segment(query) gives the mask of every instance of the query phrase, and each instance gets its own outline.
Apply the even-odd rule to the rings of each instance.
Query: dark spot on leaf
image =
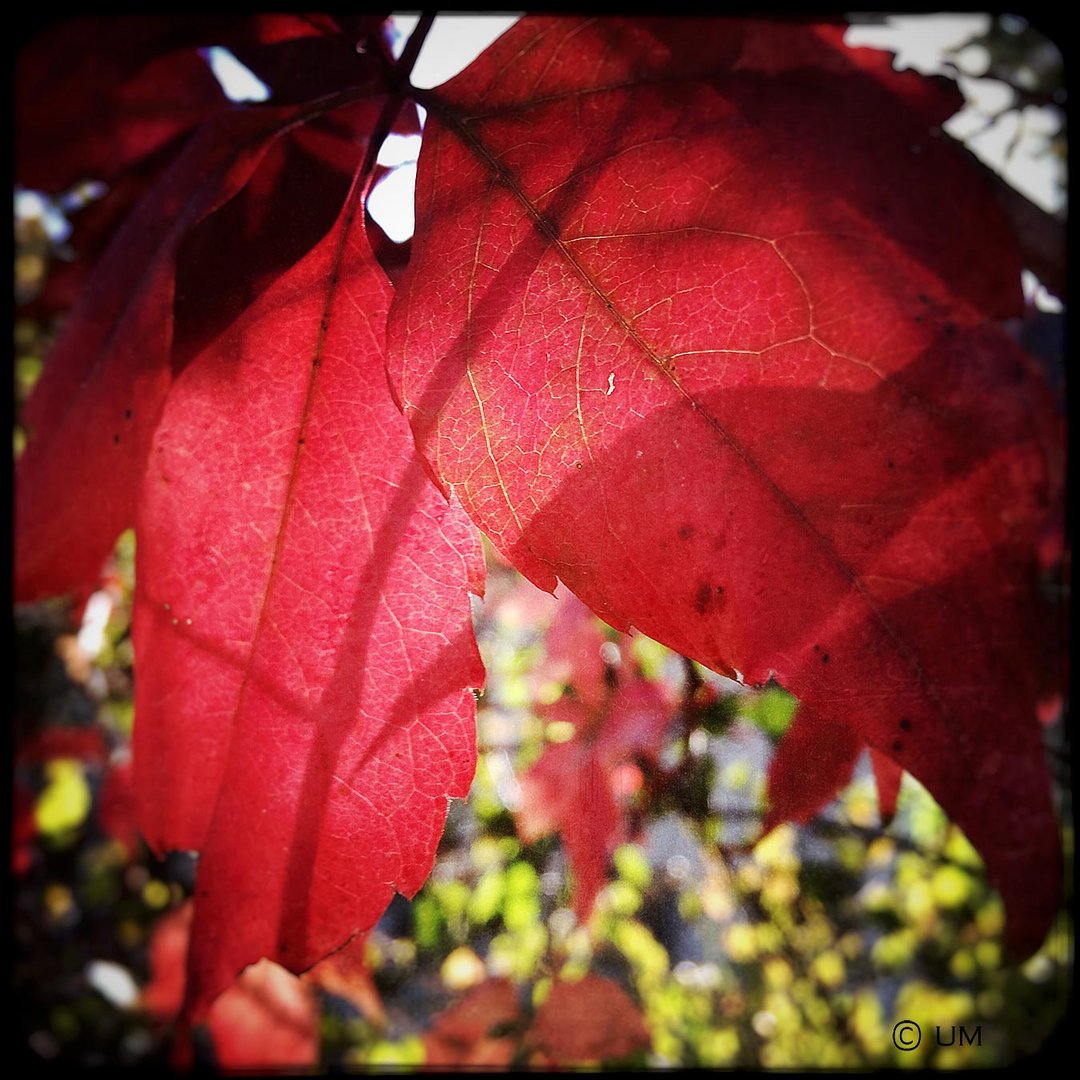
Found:
[[[133,413],[131,408],[127,408],[124,412],[124,418],[128,420],[132,419]]]
[[[956,326],[952,322],[948,322],[944,324],[943,330],[945,334],[950,337],[956,335]]]
[[[888,461],[887,459],[887,466],[890,470],[891,469],[895,468],[895,464],[893,460],[889,459]]]
[[[930,304],[930,298],[927,294],[920,292],[918,295],[918,300],[925,304]]]
[[[903,744],[899,740],[895,740],[892,744],[892,748],[893,752],[899,753],[903,748]]]
[[[298,445],[303,446],[305,442],[305,441],[304,437],[300,437],[298,440]]]
[[[829,661],[829,654],[827,653],[823,653],[821,659],[823,664],[827,664]]]
[[[910,719],[906,717],[902,717],[899,723],[900,728],[905,731],[910,731],[912,726]]]
[[[583,463],[579,461],[580,462],[575,462],[575,468],[579,470],[583,468]]]
[[[918,323],[922,323],[924,321],[924,317],[920,314],[914,315],[914,321]]]
[[[705,615],[711,604],[713,595],[711,585],[707,582],[702,582],[699,586],[695,598],[695,608],[699,615]]]
[[[812,649],[816,652],[820,652],[821,648],[819,644],[814,644]]]
[[[688,523],[680,527],[678,534],[681,540],[689,540],[694,534],[694,528],[692,524]]]
[[[121,438],[119,434],[114,434],[113,439],[113,444],[118,444],[121,442]]]

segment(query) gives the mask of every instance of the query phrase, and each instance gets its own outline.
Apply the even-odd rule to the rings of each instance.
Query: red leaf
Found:
[[[16,470],[16,598],[21,601],[85,589],[97,581],[101,566],[120,532],[134,522],[136,493],[145,464],[147,449],[171,382],[172,309],[175,261],[179,245],[194,225],[241,189],[271,142],[299,116],[295,109],[226,113],[203,127],[125,223],[101,261],[48,357],[45,370],[21,416],[29,438]]]
[[[534,1064],[570,1065],[623,1059],[650,1048],[651,1037],[639,1009],[621,987],[609,979],[594,975],[589,975],[577,982],[558,980],[553,984],[550,994],[540,1007],[527,1038],[541,1056],[540,1060],[533,1059]]]
[[[243,966],[265,955],[299,972],[375,923],[395,891],[412,896],[430,871],[449,796],[465,796],[475,767],[474,688],[484,678],[471,629],[467,587],[480,592],[483,566],[476,537],[457,507],[446,502],[427,478],[383,377],[383,328],[389,288],[368,247],[356,191],[331,231],[187,366],[172,388],[155,436],[140,502],[133,635],[140,666],[136,687],[135,763],[142,831],[153,849],[193,848],[201,850],[188,993],[193,1023]]]
[[[18,55],[15,74],[16,138],[16,179],[23,185],[56,193],[86,179],[110,181],[128,168],[193,130],[197,125],[229,104],[207,63],[177,35],[177,21],[150,17],[130,19],[100,18],[69,19],[56,24],[29,42]]]
[[[880,818],[883,826],[887,826],[895,816],[896,806],[904,770],[878,750],[871,750],[871,759],[877,788]]]
[[[365,958],[367,935],[359,935],[342,948],[322,960],[303,975],[304,981],[316,985],[330,993],[350,1001],[372,1024],[384,1028],[387,1023],[387,1016],[372,973]]]
[[[442,1012],[424,1038],[426,1067],[489,1067],[506,1066],[511,1063],[517,1048],[517,1039],[507,1036],[506,1028],[521,1022],[521,1010],[517,992],[512,982],[504,978],[493,978],[473,987],[459,1000]]]
[[[717,20],[523,19],[465,72],[421,101],[429,111],[417,182],[417,235],[389,325],[391,369],[403,406],[435,475],[519,569],[549,591],[559,578],[617,629],[632,626],[721,671],[738,669],[751,684],[774,677],[831,724],[843,722],[922,781],[980,850],[1008,908],[1008,943],[1025,953],[1038,946],[1061,902],[1058,833],[1034,711],[1040,660],[1061,651],[1038,608],[1036,539],[1056,494],[1046,477],[1062,460],[1056,413],[1040,376],[990,319],[1020,310],[1018,255],[997,208],[947,141],[933,134],[958,99],[912,73],[893,73],[887,56],[843,49],[840,29]]]
[[[576,878],[575,909],[580,920],[585,921],[605,880],[609,856],[627,834],[621,786],[621,767],[632,763],[637,755],[656,761],[673,709],[659,685],[627,672],[614,690],[606,683],[599,648],[603,638],[596,620],[575,597],[567,595],[548,634],[548,665],[563,670],[572,665],[574,696],[565,696],[541,710],[545,720],[569,722],[576,730],[572,740],[551,745],[520,778],[522,803],[516,815],[517,832],[528,842],[555,831],[560,833]]]
[[[229,1069],[280,1069],[318,1064],[320,1042],[318,1001],[314,993],[303,981],[270,960],[264,959],[245,970],[234,986],[221,995],[213,1005],[207,1021],[214,1047],[217,1065]]]
[[[763,832],[767,832],[783,821],[806,823],[838,795],[851,780],[853,771],[865,747],[846,724],[826,721],[820,714],[802,707],[797,712],[789,729],[782,739],[770,763],[768,779],[768,811],[763,821]],[[904,770],[880,751],[870,748],[870,756],[878,791],[879,811],[882,825],[887,826],[892,820]]]
[[[768,809],[762,825],[763,835],[785,820],[803,824],[809,821],[850,782],[853,769],[864,746],[846,723],[826,720],[813,710],[800,706],[770,761],[768,776]]]
[[[133,767],[130,760],[111,765],[104,778],[98,806],[98,819],[102,828],[109,836],[118,841],[133,855],[138,851],[139,837],[136,821],[137,810],[133,782]]]
[[[16,752],[16,765],[41,764],[57,758],[72,758],[88,764],[100,766],[107,760],[109,752],[103,731],[94,726],[49,725],[36,732],[19,745]]]
[[[347,34],[329,16],[270,13],[261,15],[85,17],[61,20],[31,39],[18,54],[15,75],[16,139],[16,179],[26,186],[56,193],[88,178],[111,182],[168,146],[178,150],[178,143],[202,122],[231,106],[217,79],[197,49],[215,45],[227,47],[270,82],[274,104],[310,99],[345,85],[362,83],[373,61],[356,50],[357,37],[376,36],[383,16],[362,16]]]
[[[305,983],[269,960],[263,960],[244,971],[232,986],[218,998],[206,1018],[218,1065],[225,1068],[283,1068],[317,1064],[319,1048],[318,1003],[315,994]],[[143,1009],[158,1022],[174,1022],[184,998],[185,962],[192,925],[193,905],[189,902],[162,917],[154,928],[149,947],[151,978],[143,990],[141,1001]],[[184,1057],[186,1047],[177,1056]]]
[[[12,790],[11,849],[11,873],[16,877],[20,877],[28,872],[32,865],[34,856],[34,843],[37,833],[35,814],[36,799],[34,790],[16,777],[13,781]]]
[[[606,674],[607,667],[601,650],[606,638],[600,623],[591,612],[578,598],[564,590],[560,590],[558,610],[544,636],[545,652],[544,675],[572,685],[575,697],[589,709],[599,709],[611,693]]]

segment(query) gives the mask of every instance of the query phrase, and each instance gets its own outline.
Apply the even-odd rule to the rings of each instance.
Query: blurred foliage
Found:
[[[411,903],[398,897],[367,941],[364,955],[383,1009],[360,1008],[351,997],[319,988],[322,1066],[421,1065],[436,1018],[474,988],[503,977],[516,988],[524,1015],[534,1016],[555,983],[599,974],[625,988],[645,1021],[651,1047],[626,1062],[651,1067],[994,1067],[1037,1053],[1056,1032],[1072,990],[1072,930],[1064,913],[1038,954],[1016,967],[1002,953],[1003,908],[984,878],[981,859],[920,785],[905,776],[895,821],[881,829],[872,774],[868,765],[820,816],[803,828],[784,825],[752,843],[743,836],[763,812],[763,769],[793,704],[781,691],[727,687],[710,707],[677,713],[664,754],[665,775],[694,781],[641,789],[640,836],[613,852],[610,878],[585,926],[572,913],[572,880],[557,836],[525,845],[514,828],[514,777],[541,753],[548,736],[535,711],[543,678],[543,617],[530,607],[532,588],[492,555],[487,601],[477,620],[490,681],[480,704],[481,755],[472,797],[453,807],[434,873]],[[119,544],[108,578],[111,601],[96,655],[83,652],[61,605],[42,605],[19,614],[19,744],[32,750],[16,760],[15,863],[17,873],[15,999],[22,1041],[35,1057],[81,1064],[167,1062],[170,1027],[141,1009],[140,993],[152,977],[146,948],[155,923],[191,895],[195,865],[184,855],[157,862],[140,843],[126,843],[103,807],[104,782],[127,753],[131,716],[130,613],[133,541],[129,534]],[[686,663],[654,642],[637,639],[632,648],[646,674],[691,684]],[[482,1045],[499,1063],[530,1062],[529,1048],[515,1028]],[[918,1022],[924,1035],[917,1049],[903,1053],[893,1045],[893,1028],[901,1019]],[[40,741],[41,731],[97,732],[104,752],[90,739]],[[734,841],[725,840],[724,808],[735,813]],[[203,1038],[199,1053],[213,1063],[213,1047]]]
[[[809,824],[760,834],[769,757],[798,704],[776,686],[754,691],[717,677],[642,636],[618,642],[645,678],[666,682],[681,695],[658,767],[641,766],[625,807],[635,839],[613,851],[608,881],[585,925],[573,914],[573,880],[558,835],[525,844],[514,822],[520,794],[517,778],[547,747],[574,735],[540,713],[567,690],[544,674],[546,599],[489,551],[489,592],[475,622],[489,677],[478,715],[479,763],[470,799],[453,804],[434,872],[412,902],[398,896],[362,947],[375,994],[349,991],[350,981],[316,983],[323,1068],[422,1066],[435,1051],[490,1065],[546,1062],[531,1036],[554,987],[599,975],[624,989],[645,1023],[650,1046],[622,1059],[628,1066],[748,1068],[999,1067],[1052,1047],[1072,995],[1073,928],[1064,910],[1038,953],[1017,966],[1002,953],[1003,907],[987,883],[980,857],[920,785],[905,775],[894,820],[882,828],[870,763],[862,762],[849,786]],[[153,929],[192,894],[196,861],[182,852],[156,860],[133,832],[125,778],[133,719],[130,627],[135,539],[128,533],[119,542],[100,593],[78,608],[60,601],[25,607],[16,614],[16,694],[11,855],[14,930],[13,1009],[18,1052],[33,1060],[78,1065],[167,1066],[172,1027],[145,1003]],[[993,61],[987,74],[1014,87],[1019,105],[1055,96],[1061,78],[1023,28],[996,19],[981,45]],[[38,218],[16,220],[15,288],[18,302],[34,300],[57,248]],[[14,331],[16,421],[56,328],[17,314]],[[497,991],[494,1028],[454,1012],[479,988]],[[897,1048],[893,1030],[904,1020],[921,1026],[921,1042],[912,1051]],[[1064,851],[1071,865],[1073,845],[1068,785],[1061,783]],[[216,1049],[204,1030],[196,1043],[197,1061],[214,1064]],[[1064,745],[1061,715],[1047,733]]]

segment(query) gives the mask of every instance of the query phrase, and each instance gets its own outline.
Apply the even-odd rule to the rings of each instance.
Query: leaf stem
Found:
[[[437,13],[428,11],[423,13],[408,40],[401,56],[396,63],[393,72],[394,78],[404,84],[408,83],[414,64],[435,19]]]

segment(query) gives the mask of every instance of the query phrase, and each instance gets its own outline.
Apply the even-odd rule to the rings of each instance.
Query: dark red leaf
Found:
[[[78,727],[67,725],[50,725],[36,732],[16,748],[16,765],[39,764],[58,758],[72,758],[88,764],[100,766],[107,760],[109,751],[103,732],[99,727]]]
[[[218,1066],[231,1069],[278,1069],[316,1065],[319,1051],[318,1002],[309,985],[265,958],[245,971],[213,1004],[206,1019]],[[189,902],[162,917],[154,928],[149,947],[151,978],[141,994],[141,1007],[158,1022],[175,1022],[183,1002],[186,978],[185,964],[193,923],[193,905]],[[184,1060],[191,1047],[183,1047],[176,1057]]]
[[[344,86],[363,83],[376,62],[375,52],[361,55],[356,48],[358,36],[377,39],[383,15],[362,16],[346,34],[330,16],[267,13],[259,15],[192,16],[154,15],[86,17],[60,20],[35,36],[20,50],[15,69],[16,181],[26,186],[57,193],[80,181],[122,179],[126,170],[168,146],[174,147],[205,120],[231,106],[199,48],[226,46],[270,82],[274,105],[309,100]]]
[[[768,807],[763,823],[763,834],[785,820],[805,825],[849,783],[863,745],[847,723],[835,720],[828,720],[814,710],[800,706],[770,761],[768,776]]]
[[[371,102],[362,102],[290,129],[274,141],[243,189],[223,207],[199,224],[185,238],[177,258],[173,368],[178,369],[219,334],[277,278],[297,262],[321,240],[335,222],[363,155],[377,112]]]
[[[139,836],[136,820],[137,811],[133,781],[133,767],[129,759],[112,765],[104,777],[97,808],[98,820],[102,828],[109,836],[123,845],[132,856],[138,852]]]
[[[37,834],[37,826],[35,818],[35,792],[27,785],[15,777],[12,788],[11,851],[11,873],[18,878],[28,872],[33,863],[34,853],[33,843]]]
[[[830,725],[843,723],[926,785],[981,852],[1008,908],[1008,943],[1021,953],[1036,949],[1060,904],[1060,847],[1035,711],[1042,659],[1061,653],[1038,602],[1038,545],[1062,460],[1058,418],[1040,375],[992,320],[1020,310],[1018,251],[993,200],[938,131],[958,97],[910,72],[894,73],[886,55],[845,50],[839,28],[724,21],[525,18],[453,82],[420,99],[429,112],[419,170],[415,245],[390,317],[391,377],[432,471],[515,566],[545,590],[560,579],[617,629],[633,626],[719,671],[737,670],[752,684],[774,677]]]
[[[357,191],[325,238],[198,354],[175,380],[157,430],[139,506],[134,641],[137,656],[135,754],[142,832],[154,849],[193,848],[201,852],[190,965],[188,1014],[193,1023],[243,966],[265,955],[299,973],[375,923],[395,891],[412,896],[429,874],[450,796],[465,796],[476,764],[472,692],[484,678],[471,629],[467,587],[481,591],[482,562],[477,538],[462,514],[429,482],[384,381],[383,328],[390,289],[368,246]]]
[[[540,710],[544,720],[569,722],[576,732],[569,741],[549,745],[539,759],[520,776],[521,805],[515,817],[519,834],[528,842],[555,831],[560,834],[576,878],[574,905],[579,918],[585,921],[604,882],[611,853],[628,836],[623,768],[634,768],[637,756],[656,762],[672,715],[672,703],[659,685],[631,672],[629,663],[622,669],[622,679],[614,689],[607,681],[599,647],[605,640],[597,621],[573,595],[566,595],[549,631],[547,668],[572,678],[573,693]]]
[[[527,1038],[538,1054],[531,1062],[541,1065],[570,1065],[619,1060],[649,1049],[651,1038],[640,1010],[621,987],[610,979],[591,974],[576,982],[556,980],[547,999],[539,1008]]]
[[[303,980],[352,1003],[369,1022],[384,1029],[387,1024],[387,1015],[375,982],[374,974],[368,964],[365,956],[367,935],[359,935],[343,947],[322,960],[303,975]]]
[[[102,259],[48,357],[44,373],[20,416],[29,438],[16,470],[16,599],[27,600],[85,589],[97,580],[102,564],[120,532],[133,523],[135,498],[149,443],[172,379],[171,360],[175,260],[179,246],[192,227],[242,188],[273,140],[299,118],[295,109],[226,113],[204,126],[129,218]]]
[[[66,212],[72,231],[64,243],[64,254],[55,253],[49,262],[41,291],[19,308],[19,316],[46,322],[58,315],[66,316],[78,300],[100,257],[136,204],[157,180],[175,156],[176,148],[168,147],[126,171],[106,192],[84,205]]]
[[[460,999],[441,1013],[424,1037],[425,1063],[428,1067],[489,1067],[506,1066],[511,1063],[517,1048],[517,1039],[507,1035],[507,1029],[522,1022],[522,1015],[517,990],[509,979],[493,978],[473,987]]]
[[[22,185],[51,192],[60,192],[83,180],[110,181],[228,106],[228,101],[208,65],[193,48],[175,48],[176,20],[149,19],[84,18],[61,21],[29,42],[18,55],[15,73],[16,140],[14,177]]]
[[[883,826],[887,826],[894,817],[904,770],[880,751],[871,750],[871,760],[877,788],[880,818]]]

